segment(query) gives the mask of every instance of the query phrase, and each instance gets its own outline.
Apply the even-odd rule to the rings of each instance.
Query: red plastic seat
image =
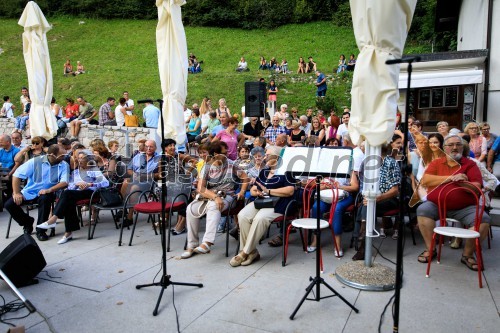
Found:
[[[151,202],[145,202],[137,204],[132,208],[138,213],[147,214],[157,214],[161,213],[161,203],[159,202],[153,201]],[[167,211],[171,209],[171,207],[173,211],[177,211],[186,206],[184,202],[175,202],[174,204],[170,203],[166,203],[165,206],[165,210]]]

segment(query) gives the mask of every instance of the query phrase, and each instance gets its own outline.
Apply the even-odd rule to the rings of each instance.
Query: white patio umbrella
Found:
[[[399,66],[389,66],[385,64],[386,60],[401,58],[402,52],[411,23],[417,0],[350,0],[353,25],[357,44],[360,51],[354,73],[352,89],[351,116],[349,124],[349,133],[356,143],[362,136],[366,141],[365,157],[381,156],[381,145],[389,141],[395,131],[397,103],[399,94],[398,88]],[[368,198],[366,234],[365,266],[371,266],[371,238],[373,234],[375,219],[376,197],[378,193],[380,168],[368,168],[365,177],[364,189],[363,193]]]
[[[30,114],[30,132],[31,136],[41,136],[48,140],[56,136],[57,132],[57,122],[55,117],[51,110],[50,106],[53,93],[53,80],[46,34],[51,28],[38,5],[34,1],[29,1],[26,6],[18,23],[18,24],[24,27],[23,40],[23,53],[26,65],[31,103]]]
[[[156,0],[156,4],[158,8],[158,23],[156,31],[157,49],[159,70],[163,99],[163,108],[162,113],[164,118],[165,130],[164,134],[166,138],[173,138],[178,144],[186,142],[186,135],[183,114],[183,108],[187,93],[187,85],[188,63],[187,46],[185,33],[181,17],[181,6],[185,4],[185,0]],[[158,133],[162,130],[159,126]]]

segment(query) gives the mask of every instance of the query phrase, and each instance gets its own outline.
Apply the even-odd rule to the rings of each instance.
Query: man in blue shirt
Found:
[[[316,96],[319,97],[325,97],[327,89],[326,79],[325,75],[318,70],[316,71],[317,81],[315,84],[317,87],[317,91]]]
[[[145,127],[152,128],[158,128],[158,123],[160,115],[160,110],[150,102],[148,101],[144,103],[146,104],[146,106],[143,110],[143,116],[145,123]]]
[[[0,166],[3,170],[1,177],[2,177],[2,181],[6,186],[5,192],[3,190],[4,201],[12,196],[12,176],[18,166],[14,161],[14,157],[21,150],[13,145],[9,136],[10,135],[0,135]]]
[[[25,233],[30,234],[33,230],[33,226],[34,218],[29,216],[21,207],[22,204],[38,203],[38,214],[37,225],[42,223],[48,220],[52,204],[55,200],[57,191],[63,189],[68,185],[69,179],[69,165],[63,161],[64,154],[60,154],[60,147],[56,144],[49,147],[46,155],[33,158],[29,160],[19,167],[14,174],[12,182],[13,188],[13,195],[5,204],[5,208],[16,222],[23,227]],[[43,241],[48,239],[44,229],[36,229],[38,240]],[[21,191],[21,180],[27,179],[26,185]]]
[[[0,135],[0,159],[1,167],[7,169],[12,170],[14,166],[14,158],[16,154],[21,150],[12,145],[11,139],[9,135],[3,134],[5,135]]]

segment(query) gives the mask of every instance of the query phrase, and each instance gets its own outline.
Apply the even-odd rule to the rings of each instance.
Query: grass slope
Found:
[[[48,20],[54,27],[47,33],[54,80],[54,96],[62,105],[66,97],[83,96],[95,106],[100,106],[108,96],[120,97],[123,90],[128,90],[132,99],[161,98],[161,93],[157,62],[155,34],[156,21],[114,20],[84,20],[85,24],[80,24],[81,19],[53,18]],[[263,55],[269,60],[273,55],[279,60],[286,58],[292,71],[296,71],[299,56],[313,56],[319,68],[327,74],[332,74],[340,54],[358,53],[352,29],[337,27],[328,22],[316,22],[299,25],[289,25],[271,30],[248,30],[190,27],[186,27],[188,50],[204,61],[202,74],[189,75],[187,104],[199,103],[203,97],[211,97],[214,106],[221,97],[226,98],[229,108],[237,111],[244,103],[244,82],[257,80],[263,76],[268,82],[271,77],[270,72],[257,72],[259,56]],[[0,96],[9,95],[19,109],[20,88],[28,83],[22,51],[22,28],[13,20],[0,19],[0,48],[4,51],[0,55]],[[306,107],[315,105],[315,86],[311,84],[314,75],[278,75],[278,102],[298,107],[301,113]],[[347,76],[328,91],[335,97],[337,105],[349,105],[350,80]],[[63,77],[62,72],[66,58],[70,58],[75,67],[77,60],[83,61],[88,73],[77,77]],[[251,71],[246,73],[238,73],[234,71],[241,55],[246,58]],[[405,53],[426,52],[426,47],[416,46],[405,49]]]

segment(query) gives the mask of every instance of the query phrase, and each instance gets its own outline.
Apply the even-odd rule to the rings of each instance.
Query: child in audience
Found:
[[[288,72],[288,64],[286,59],[282,59],[282,61],[280,67],[281,71],[283,74],[287,74]]]
[[[306,64],[303,58],[304,57],[299,57],[298,67],[297,74],[301,73],[305,73],[306,71]]]
[[[271,80],[269,84],[268,95],[268,100],[271,101],[276,101],[277,94],[278,90],[277,86],[275,85],[275,81],[273,80]]]
[[[347,67],[346,62],[345,55],[341,53],[338,66],[337,70],[337,74],[338,73],[345,71],[346,67]]]
[[[15,106],[11,103],[10,98],[9,96],[5,96],[3,97],[4,103],[1,110],[0,111],[0,117],[3,118],[13,118],[14,116],[13,111],[15,108]]]

